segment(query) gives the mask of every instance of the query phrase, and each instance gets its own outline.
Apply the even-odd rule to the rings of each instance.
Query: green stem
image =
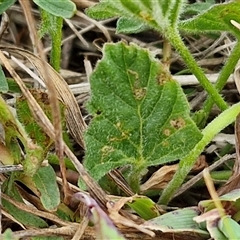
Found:
[[[228,105],[221,96],[218,92],[216,88],[211,84],[205,75],[203,71],[197,64],[195,60],[182,40],[178,30],[175,29],[171,27],[169,27],[165,35],[172,45],[178,52],[183,59],[186,64],[193,74],[195,75],[199,82],[212,98],[213,100],[222,111],[226,110],[228,107]]]
[[[164,39],[163,46],[163,51],[162,64],[165,66],[166,70],[170,71],[169,70],[170,64],[171,52],[172,54],[171,47],[171,43],[166,39]]]
[[[62,34],[63,18],[59,17],[53,16],[53,22],[55,22],[56,29],[53,30],[51,29],[50,33],[52,41],[52,48],[51,52],[50,63],[56,71],[60,72],[61,54],[61,46]]]
[[[218,91],[221,91],[225,85],[226,82],[233,71],[240,57],[240,41],[237,41],[237,43],[232,51],[232,52],[221,71],[218,78],[215,86]],[[214,103],[214,102],[211,97],[208,97],[204,104],[203,109],[203,110],[205,113],[206,118],[208,118],[208,116],[211,110]]]
[[[163,192],[160,198],[159,203],[162,204],[167,204],[171,199],[175,192],[180,186],[183,182],[185,178],[192,168],[196,160],[201,153],[204,149],[207,144],[211,141],[214,136],[231,123],[235,120],[240,111],[240,103],[239,103],[232,106],[228,109],[223,112],[210,123],[206,126],[206,127],[202,132],[203,136],[202,138],[194,148],[194,149],[189,152],[187,156],[182,159],[180,161],[178,169],[173,178],[169,183],[167,187]]]

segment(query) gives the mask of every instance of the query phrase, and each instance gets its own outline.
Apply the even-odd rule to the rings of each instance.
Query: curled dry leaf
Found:
[[[198,172],[202,171],[204,168],[208,167],[208,162],[207,164],[205,155],[200,155],[194,165],[191,171]]]
[[[79,193],[74,194],[73,198],[82,202],[86,204],[86,205],[89,209],[89,218],[92,222],[94,224],[96,233],[97,239],[107,239],[105,240],[116,239],[123,240],[125,239],[123,235],[119,232],[109,217],[100,207],[95,200],[86,194],[78,192]]]
[[[155,233],[147,229],[142,225],[139,225],[137,224],[133,221],[119,214],[119,212],[124,205],[128,202],[134,201],[133,200],[134,196],[132,197],[124,197],[120,198],[117,202],[108,202],[107,205],[109,216],[114,223],[118,225],[120,224],[121,225],[125,227],[135,228],[136,229],[152,237],[156,236],[155,235]]]
[[[140,186],[140,191],[143,192],[144,192],[150,189],[164,189],[169,182],[172,178],[176,171],[178,167],[178,164],[174,164],[176,165],[164,166],[162,167],[151,176],[145,183]]]
[[[58,97],[66,106],[66,118],[69,129],[72,135],[75,140],[80,146],[84,147],[83,133],[86,128],[86,125],[84,121],[78,105],[76,100],[68,85],[58,72],[56,72],[51,66],[47,64],[48,69],[48,73],[53,81],[54,84],[57,91]],[[16,55],[16,54],[28,59],[37,70],[41,78],[46,81],[43,67],[42,62],[40,58],[25,50],[13,47],[8,47],[0,46],[1,49],[9,53],[9,54]]]

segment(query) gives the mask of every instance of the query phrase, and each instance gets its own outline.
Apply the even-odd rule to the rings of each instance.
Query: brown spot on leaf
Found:
[[[184,127],[185,125],[186,124],[184,119],[180,117],[178,119],[174,119],[170,121],[171,126],[176,129],[180,129]]]
[[[143,97],[144,99],[144,97],[146,93],[146,88],[137,88],[139,89],[134,89],[134,96],[137,100],[141,100]]]
[[[170,136],[171,132],[170,129],[164,129],[163,133],[165,134],[163,135]]]
[[[165,84],[169,81],[171,81],[171,79],[172,79],[170,74],[169,73],[165,71],[161,71],[159,75],[158,76],[158,80],[157,78],[158,82],[159,85],[164,85]]]

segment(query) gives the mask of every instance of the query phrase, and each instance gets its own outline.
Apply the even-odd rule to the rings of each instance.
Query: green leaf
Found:
[[[98,20],[100,20],[110,18],[117,16],[118,16],[119,12],[118,9],[113,6],[111,6],[108,2],[102,1],[101,2],[87,9],[86,12],[89,17],[94,18]]]
[[[8,83],[4,73],[0,64],[0,92],[5,93],[9,91]]]
[[[64,238],[60,236],[45,236],[47,237],[43,236],[39,236],[37,237],[32,237],[31,240],[64,240]]]
[[[40,35],[42,36],[47,33],[50,35],[52,48],[51,50],[50,63],[53,67],[55,70],[59,72],[60,68],[61,52],[62,29],[63,23],[63,18],[61,17],[56,16],[44,10],[41,10],[41,20],[42,18],[40,29]]]
[[[207,227],[207,229],[212,239],[227,240],[229,239],[220,231],[218,227],[218,223],[219,219],[215,219],[213,220],[208,220],[206,221]]]
[[[109,171],[114,168],[127,165],[132,166],[130,178],[136,183],[147,166],[162,164],[176,160],[186,155],[195,145],[201,138],[201,134],[192,120],[189,116],[189,106],[186,98],[181,88],[162,67],[159,61],[155,60],[148,50],[139,47],[133,44],[129,46],[121,42],[116,44],[106,44],[103,50],[103,58],[98,64],[90,79],[92,97],[88,103],[89,111],[93,115],[93,119],[85,135],[86,147],[85,165],[94,178],[98,180]]]
[[[229,216],[225,216],[221,218],[218,225],[219,228],[222,232],[227,238],[228,239],[240,239],[240,225]]]
[[[48,137],[48,136],[36,122],[34,118],[28,105],[28,103],[25,97],[21,96],[21,97],[17,98],[16,105],[17,115],[19,119],[20,122],[25,126],[25,130],[26,130],[29,136],[33,141],[33,142],[37,144],[43,148],[45,155],[48,152],[53,143],[53,140]],[[47,93],[35,90],[32,90],[31,92],[47,116],[51,119],[52,119],[51,114],[51,109]]]
[[[4,199],[2,199],[2,205],[6,211],[10,214],[17,220],[23,224],[23,225],[28,226],[39,228],[43,228],[48,226],[46,222],[42,219],[41,218],[30,213],[24,211],[18,208],[17,207],[6,200]],[[4,192],[13,199],[15,200],[23,203],[22,197],[21,196],[15,186],[10,183],[9,181],[5,181],[3,185]],[[11,186],[8,185],[10,184]]]
[[[234,202],[236,202],[238,203],[240,199],[240,189],[235,189],[230,192],[219,197],[219,199],[225,207],[225,204],[229,210],[233,205],[235,206]],[[203,200],[199,202],[199,205],[201,209],[204,209],[204,212],[215,208],[215,201],[211,199],[209,200]],[[236,211],[236,208],[235,209]]]
[[[0,240],[18,240],[18,239],[14,237],[14,234],[11,229],[7,228],[9,229],[6,229],[4,233],[0,236]]]
[[[68,0],[57,0],[59,1],[51,0],[33,0],[35,4],[36,4],[43,9],[48,12],[56,16],[58,16],[64,18],[70,18],[75,14],[76,10],[76,6],[72,1]]]
[[[194,33],[213,32],[228,31],[235,35],[235,36],[239,38],[240,36],[240,31],[231,24],[230,20],[235,20],[236,22],[240,22],[240,14],[239,16],[240,2],[238,1],[234,1],[227,3],[223,3],[215,5],[207,11],[203,12],[202,14],[198,15],[195,17],[185,21],[181,22],[179,26],[181,30],[183,30],[189,32]]]
[[[134,19],[120,18],[117,23],[117,33],[121,33],[119,32],[126,34],[137,33],[142,32],[149,29],[149,27],[145,24]]]
[[[156,217],[159,216],[159,212],[157,208],[155,203],[149,198],[145,196],[133,196],[133,200],[132,202],[128,202],[127,205],[131,207],[136,213],[145,220],[148,220]]]
[[[198,2],[187,4],[186,8],[184,9],[184,13],[183,15],[190,13],[191,14],[199,14],[205,11],[206,11],[215,4],[215,1],[213,0],[208,0],[204,2]]]
[[[60,194],[56,180],[56,175],[52,167],[50,165],[48,166],[39,168],[37,172],[33,177],[33,180],[38,190],[40,191],[41,195],[40,199],[45,209],[52,211],[56,210],[56,209],[60,203]]]
[[[163,232],[181,232],[186,231],[193,232],[201,234],[208,235],[208,233],[200,228],[199,224],[198,224],[192,219],[200,214],[200,212],[197,207],[188,207],[190,208],[185,208],[173,211],[145,222],[143,225],[149,229],[154,230],[159,230]]]
[[[15,0],[0,0],[0,14],[1,14],[5,11],[17,1]]]
[[[176,27],[178,22],[179,17],[182,11],[185,4],[185,0],[147,0],[137,0],[139,1],[131,0],[114,0],[116,1],[108,0],[102,0],[101,2],[95,5],[87,10],[87,14],[91,17],[98,19],[108,18],[115,16],[119,17],[123,17],[129,21],[139,22],[139,25],[143,24],[150,28],[154,28],[160,31],[164,32],[170,27]],[[123,24],[118,24],[118,32],[122,32],[122,29],[119,27]],[[123,25],[123,33],[125,30],[127,26]]]

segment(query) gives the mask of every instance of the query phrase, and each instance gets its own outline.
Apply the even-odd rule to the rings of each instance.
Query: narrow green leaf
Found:
[[[218,225],[218,220],[214,219],[212,220],[208,220],[206,221],[207,227],[207,229],[212,239],[221,240],[230,240],[219,230]]]
[[[9,91],[8,83],[4,73],[0,64],[0,92],[5,93]]]
[[[145,222],[143,225],[149,229],[154,230],[159,230],[165,232],[179,232],[186,231],[193,232],[201,234],[208,235],[208,233],[200,228],[199,224],[198,224],[192,219],[200,214],[200,212],[197,207],[188,207],[190,208],[186,208],[170,212]]]
[[[75,14],[76,10],[76,6],[72,1],[68,0],[57,0],[59,1],[51,0],[47,0],[41,1],[43,0],[33,0],[38,6],[50,13],[56,16],[58,16],[64,18],[70,18]]]
[[[179,26],[181,30],[182,30],[193,33],[213,32],[228,31],[230,32],[239,38],[240,37],[240,33],[238,29],[233,26],[230,22],[230,20],[235,20],[236,22],[240,22],[240,14],[239,16],[240,2],[238,1],[230,1],[232,2],[217,4],[215,5],[207,11],[206,11],[199,15],[188,20],[181,22]]]
[[[43,236],[38,236],[40,237],[32,237],[31,240],[64,240],[64,238],[59,236],[47,236],[49,237],[45,236],[47,237]]]
[[[133,200],[132,202],[128,202],[127,205],[131,207],[136,213],[145,220],[148,220],[156,217],[159,216],[159,212],[157,208],[155,203],[149,198],[145,196],[133,196]]]
[[[222,232],[227,238],[228,239],[240,239],[240,225],[229,216],[225,216],[221,218],[218,225],[219,228]]]
[[[219,197],[223,205],[223,206],[227,206],[228,209],[233,208],[234,205],[235,207],[235,202],[237,202],[238,203],[240,199],[240,189],[235,189],[230,192]],[[200,205],[201,209],[204,209],[204,212],[208,211],[215,208],[215,201],[211,199],[209,200],[203,200],[199,202],[199,207]],[[236,207],[235,210],[236,212]]]
[[[62,219],[66,221],[74,221],[74,217],[75,213],[66,205],[64,203],[60,203],[56,212],[57,215]]]
[[[48,226],[46,222],[42,219],[40,217],[36,216],[31,213],[26,212],[21,209],[17,208],[17,207],[6,200],[2,198],[2,204],[3,208],[17,220],[21,223],[26,226],[40,228],[46,227]],[[16,201],[23,203],[22,197],[18,191],[14,183],[14,174],[12,173],[8,179],[2,184],[2,191],[7,195]]]
[[[50,61],[51,67],[52,65],[54,69],[59,72],[60,68],[61,56],[61,46],[62,34],[63,18],[61,17],[56,16],[44,10],[41,10],[41,20],[42,18],[40,29],[40,34],[42,37],[45,33],[50,35],[52,48],[51,51]]]
[[[0,14],[1,14],[5,11],[17,1],[15,0],[0,0]]]
[[[40,191],[41,195],[40,199],[45,209],[52,211],[56,210],[56,209],[60,203],[60,194],[58,186],[56,180],[56,175],[52,167],[50,165],[48,166],[39,168],[39,169],[35,175],[33,176],[33,180],[38,190]]]
[[[8,212],[10,214],[17,220],[26,226],[39,228],[43,228],[48,226],[46,222],[37,216],[34,215],[24,211],[16,207],[12,204],[3,199],[2,198],[2,202],[4,209],[6,209]]]
[[[92,96],[88,104],[89,110],[94,117],[85,135],[85,139],[87,148],[84,164],[93,176],[98,180],[110,170],[117,167],[127,165],[132,166],[132,170],[130,178],[134,181],[138,181],[141,176],[142,171],[148,166],[161,164],[178,159],[187,154],[201,138],[201,134],[189,116],[189,107],[185,96],[181,88],[177,82],[173,80],[169,74],[164,71],[159,61],[155,60],[148,50],[143,49],[133,44],[129,46],[121,42],[116,44],[106,44],[103,50],[103,58],[98,64],[90,79]]]

